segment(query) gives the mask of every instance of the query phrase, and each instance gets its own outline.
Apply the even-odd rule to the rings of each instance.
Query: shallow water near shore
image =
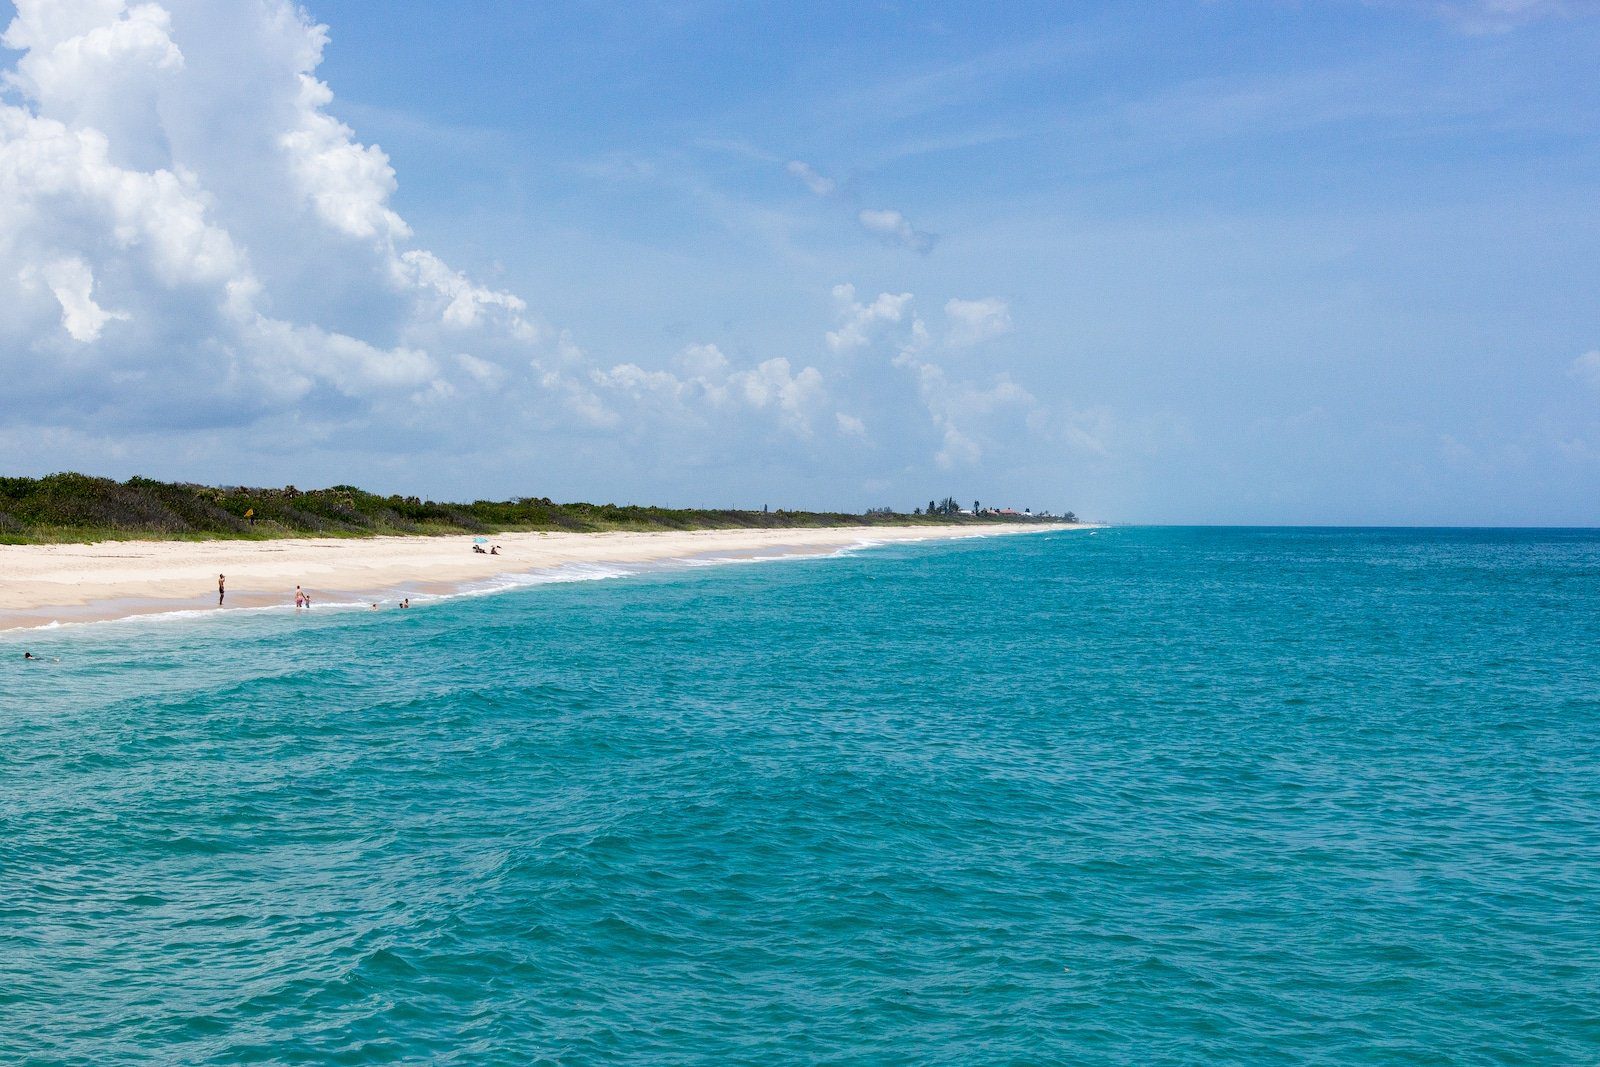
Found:
[[[834,558],[654,571],[432,602],[406,612],[247,613],[0,635],[0,1061],[45,1064],[776,1062],[970,1063],[1597,1063],[1600,1045],[1600,532],[1108,529],[882,547]],[[21,663],[24,648],[60,662]]]

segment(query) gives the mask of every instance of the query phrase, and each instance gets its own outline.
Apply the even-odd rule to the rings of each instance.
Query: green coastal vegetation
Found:
[[[453,503],[394,495],[380,496],[346,484],[323,489],[221,487],[163,482],[137,476],[124,482],[74,473],[59,473],[40,478],[0,477],[0,544],[75,543],[112,540],[189,539],[193,540],[475,534],[516,531],[652,531],[733,528],[790,528],[862,525],[1027,523],[1077,521],[1072,517],[1020,514],[1008,509],[958,509],[951,498],[908,513],[877,507],[864,514],[767,509],[683,509],[583,503],[556,504],[547,497]]]

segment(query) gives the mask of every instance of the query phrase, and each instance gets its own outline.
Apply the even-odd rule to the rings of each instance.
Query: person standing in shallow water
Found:
[[[220,607],[223,603],[225,592],[225,575],[219,573],[218,578],[218,603]]]

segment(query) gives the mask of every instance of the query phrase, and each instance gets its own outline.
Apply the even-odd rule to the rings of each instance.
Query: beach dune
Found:
[[[291,539],[256,541],[122,541],[87,544],[0,546],[0,629],[114,619],[145,614],[217,608],[217,575],[227,576],[226,609],[292,604],[297,584],[313,596],[316,605],[379,602],[400,597],[457,592],[506,576],[535,574],[577,564],[633,564],[713,557],[820,554],[862,543],[987,536],[1060,529],[1052,526],[876,526],[855,527],[627,533],[505,533],[492,536],[500,555],[475,554],[470,536]]]

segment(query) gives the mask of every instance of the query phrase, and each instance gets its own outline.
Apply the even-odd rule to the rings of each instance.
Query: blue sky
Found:
[[[113,0],[33,0],[8,36],[11,173],[22,189],[0,273],[22,311],[0,317],[13,395],[0,403],[0,447],[29,473],[66,467],[222,482],[358,482],[384,491],[856,508],[953,494],[1129,521],[1600,524],[1600,200],[1600,4],[1570,1],[1091,4],[475,4],[385,5],[164,0],[156,17]],[[106,137],[105,156],[74,147],[82,175],[65,184],[44,163],[85,129]],[[186,226],[205,232],[179,249],[162,248]]]

